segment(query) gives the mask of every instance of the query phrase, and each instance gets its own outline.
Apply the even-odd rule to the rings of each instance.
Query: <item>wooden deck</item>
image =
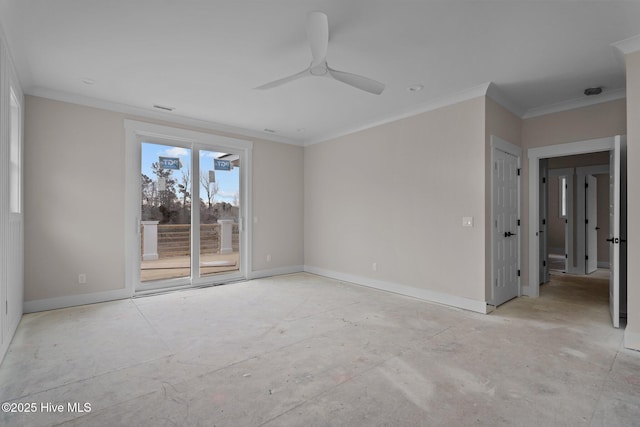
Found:
[[[175,256],[173,257],[166,257],[156,260],[147,260],[141,262],[141,282],[160,280],[183,277],[188,277],[191,275],[190,266],[190,256]],[[239,271],[239,252],[234,252],[230,254],[211,254],[201,255],[200,266],[202,276],[206,276],[235,271]]]

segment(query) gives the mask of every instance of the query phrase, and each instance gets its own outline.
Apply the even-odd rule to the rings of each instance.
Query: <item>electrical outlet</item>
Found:
[[[87,279],[86,274],[83,273],[78,275],[78,283],[81,284],[85,284],[87,283]]]

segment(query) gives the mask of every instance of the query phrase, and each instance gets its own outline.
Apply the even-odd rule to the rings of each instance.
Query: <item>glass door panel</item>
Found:
[[[191,163],[192,149],[147,142],[141,142],[141,197],[140,216],[141,220],[140,279],[141,283],[148,282],[191,277]]]
[[[199,276],[204,277],[239,271],[241,259],[240,254],[240,233],[239,222],[241,209],[240,204],[240,155],[200,149],[199,154],[199,175],[200,215]]]

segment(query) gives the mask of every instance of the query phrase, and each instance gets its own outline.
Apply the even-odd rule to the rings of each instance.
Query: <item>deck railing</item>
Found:
[[[141,254],[143,254],[143,259],[155,259],[190,255],[191,249],[191,224],[157,224],[157,222],[146,221],[141,224]],[[221,224],[200,224],[200,255],[220,253],[221,248]],[[233,223],[231,229],[231,239],[233,252],[239,251],[239,227],[237,223]]]

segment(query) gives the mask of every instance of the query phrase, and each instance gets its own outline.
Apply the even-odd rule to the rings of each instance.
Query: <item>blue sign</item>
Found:
[[[214,160],[214,170],[230,171],[231,169],[231,163],[229,160],[215,159]]]
[[[180,162],[179,158],[167,157],[159,157],[159,164],[161,169],[168,169],[179,170],[180,168]]]

